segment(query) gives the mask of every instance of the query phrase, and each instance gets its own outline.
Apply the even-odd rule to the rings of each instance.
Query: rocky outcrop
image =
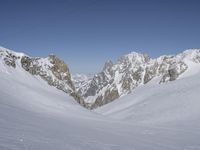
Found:
[[[19,57],[15,56],[15,55],[8,51],[0,51],[0,53],[1,57],[5,57],[3,59],[6,65],[10,66],[14,68],[16,67],[16,63],[15,63],[18,58],[19,60]]]
[[[73,84],[71,80],[71,76],[67,65],[62,61],[55,56],[53,55],[50,56],[46,58],[31,58],[27,56],[23,56],[21,59],[21,65],[25,70],[34,75],[38,75],[48,82],[48,84],[55,86],[60,89],[68,93],[75,91],[74,85]]]
[[[163,76],[160,82],[161,83],[163,83],[169,81],[173,81],[177,79],[181,74],[187,70],[187,65],[183,63],[179,63],[179,64],[174,65],[176,66],[170,66],[166,72]]]

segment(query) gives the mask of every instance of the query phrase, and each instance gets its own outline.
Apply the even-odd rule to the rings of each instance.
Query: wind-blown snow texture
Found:
[[[9,66],[0,58],[0,149],[5,150],[70,150],[148,150],[200,150],[200,145],[199,141],[200,137],[200,103],[199,99],[200,95],[200,68],[199,64],[192,61],[187,60],[188,69],[175,81],[162,84],[158,84],[160,77],[155,78],[146,84],[138,87],[132,93],[117,100],[94,111],[90,111],[83,108],[64,92],[52,86],[50,86],[39,76],[34,76],[22,68],[20,63],[16,63],[15,68]]]

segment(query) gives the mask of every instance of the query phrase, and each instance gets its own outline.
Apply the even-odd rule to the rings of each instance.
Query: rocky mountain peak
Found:
[[[57,57],[54,55],[49,55],[48,57],[50,61],[51,65],[52,63],[51,69],[52,73],[60,80],[64,80],[71,81],[71,75],[68,67],[66,63],[65,65],[65,62],[61,60]],[[72,88],[74,89],[73,84],[70,83]]]
[[[76,90],[71,78],[71,75],[68,67],[66,63],[54,55],[49,55],[49,56],[45,58],[35,57],[30,57],[22,53],[17,53],[13,51],[4,48],[0,48],[0,57],[6,65],[10,66],[16,69],[19,67],[23,68],[26,71],[33,75],[39,76],[43,79],[50,85],[55,87],[74,97],[75,100],[82,105],[85,106],[84,102],[81,98],[76,92]]]
[[[150,58],[149,57],[147,54],[143,54],[139,53],[133,51],[133,52],[130,53],[121,57],[122,58],[119,58],[118,62],[119,64],[124,63],[141,63],[149,61]]]

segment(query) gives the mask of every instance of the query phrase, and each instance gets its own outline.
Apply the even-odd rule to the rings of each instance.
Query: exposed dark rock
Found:
[[[27,71],[31,70],[30,69],[31,63],[32,65],[32,59],[26,56],[23,56],[21,59],[21,64],[23,68]],[[32,71],[31,73],[33,74]]]
[[[4,61],[6,65],[11,66],[14,68],[16,68],[16,60],[19,58],[17,57],[11,53],[10,53],[7,51],[6,50],[7,55],[6,53],[6,57],[4,57]]]

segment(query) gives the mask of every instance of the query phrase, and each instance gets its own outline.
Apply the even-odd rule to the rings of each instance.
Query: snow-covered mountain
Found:
[[[76,92],[76,90],[71,78],[71,75],[68,66],[61,60],[54,55],[49,55],[48,57],[44,58],[35,57],[35,58],[26,55],[22,53],[17,53],[8,49],[1,47],[0,48],[0,61],[4,64],[15,69],[23,69],[33,75],[38,76],[39,76],[48,83],[48,84],[57,88],[72,96],[77,102],[83,106],[84,106],[84,102],[81,98]]]
[[[189,49],[180,54],[174,55],[165,55],[155,59],[152,59],[146,55],[133,52],[129,54],[123,56],[118,60],[116,64],[114,64],[110,61],[106,62],[102,72],[98,73],[99,74],[94,75],[93,79],[86,83],[78,89],[78,94],[82,96],[85,102],[89,104],[91,108],[96,108],[100,106],[104,105],[122,96],[126,95],[130,92],[137,87],[145,84],[157,77],[160,77],[158,84],[164,83],[178,79],[180,75],[184,74],[185,71],[189,69],[191,63],[194,63],[200,65],[200,49]]]
[[[192,63],[200,65],[200,49],[190,49],[176,55],[164,55],[158,58],[153,59],[146,55],[134,52],[123,56],[114,64],[110,61],[106,62],[102,71],[96,75],[92,75],[76,74],[72,76],[67,65],[61,60],[54,55],[50,55],[45,58],[40,58],[38,57],[34,58],[26,55],[22,53],[18,53],[1,47],[0,50],[0,56],[1,60],[4,64],[13,68],[21,68],[33,75],[39,76],[46,81],[49,85],[54,86],[59,89],[70,95],[81,105],[87,108],[93,109],[104,105],[132,92],[136,88],[146,84],[154,78],[161,77],[157,84],[161,84],[176,80],[190,68]]]

